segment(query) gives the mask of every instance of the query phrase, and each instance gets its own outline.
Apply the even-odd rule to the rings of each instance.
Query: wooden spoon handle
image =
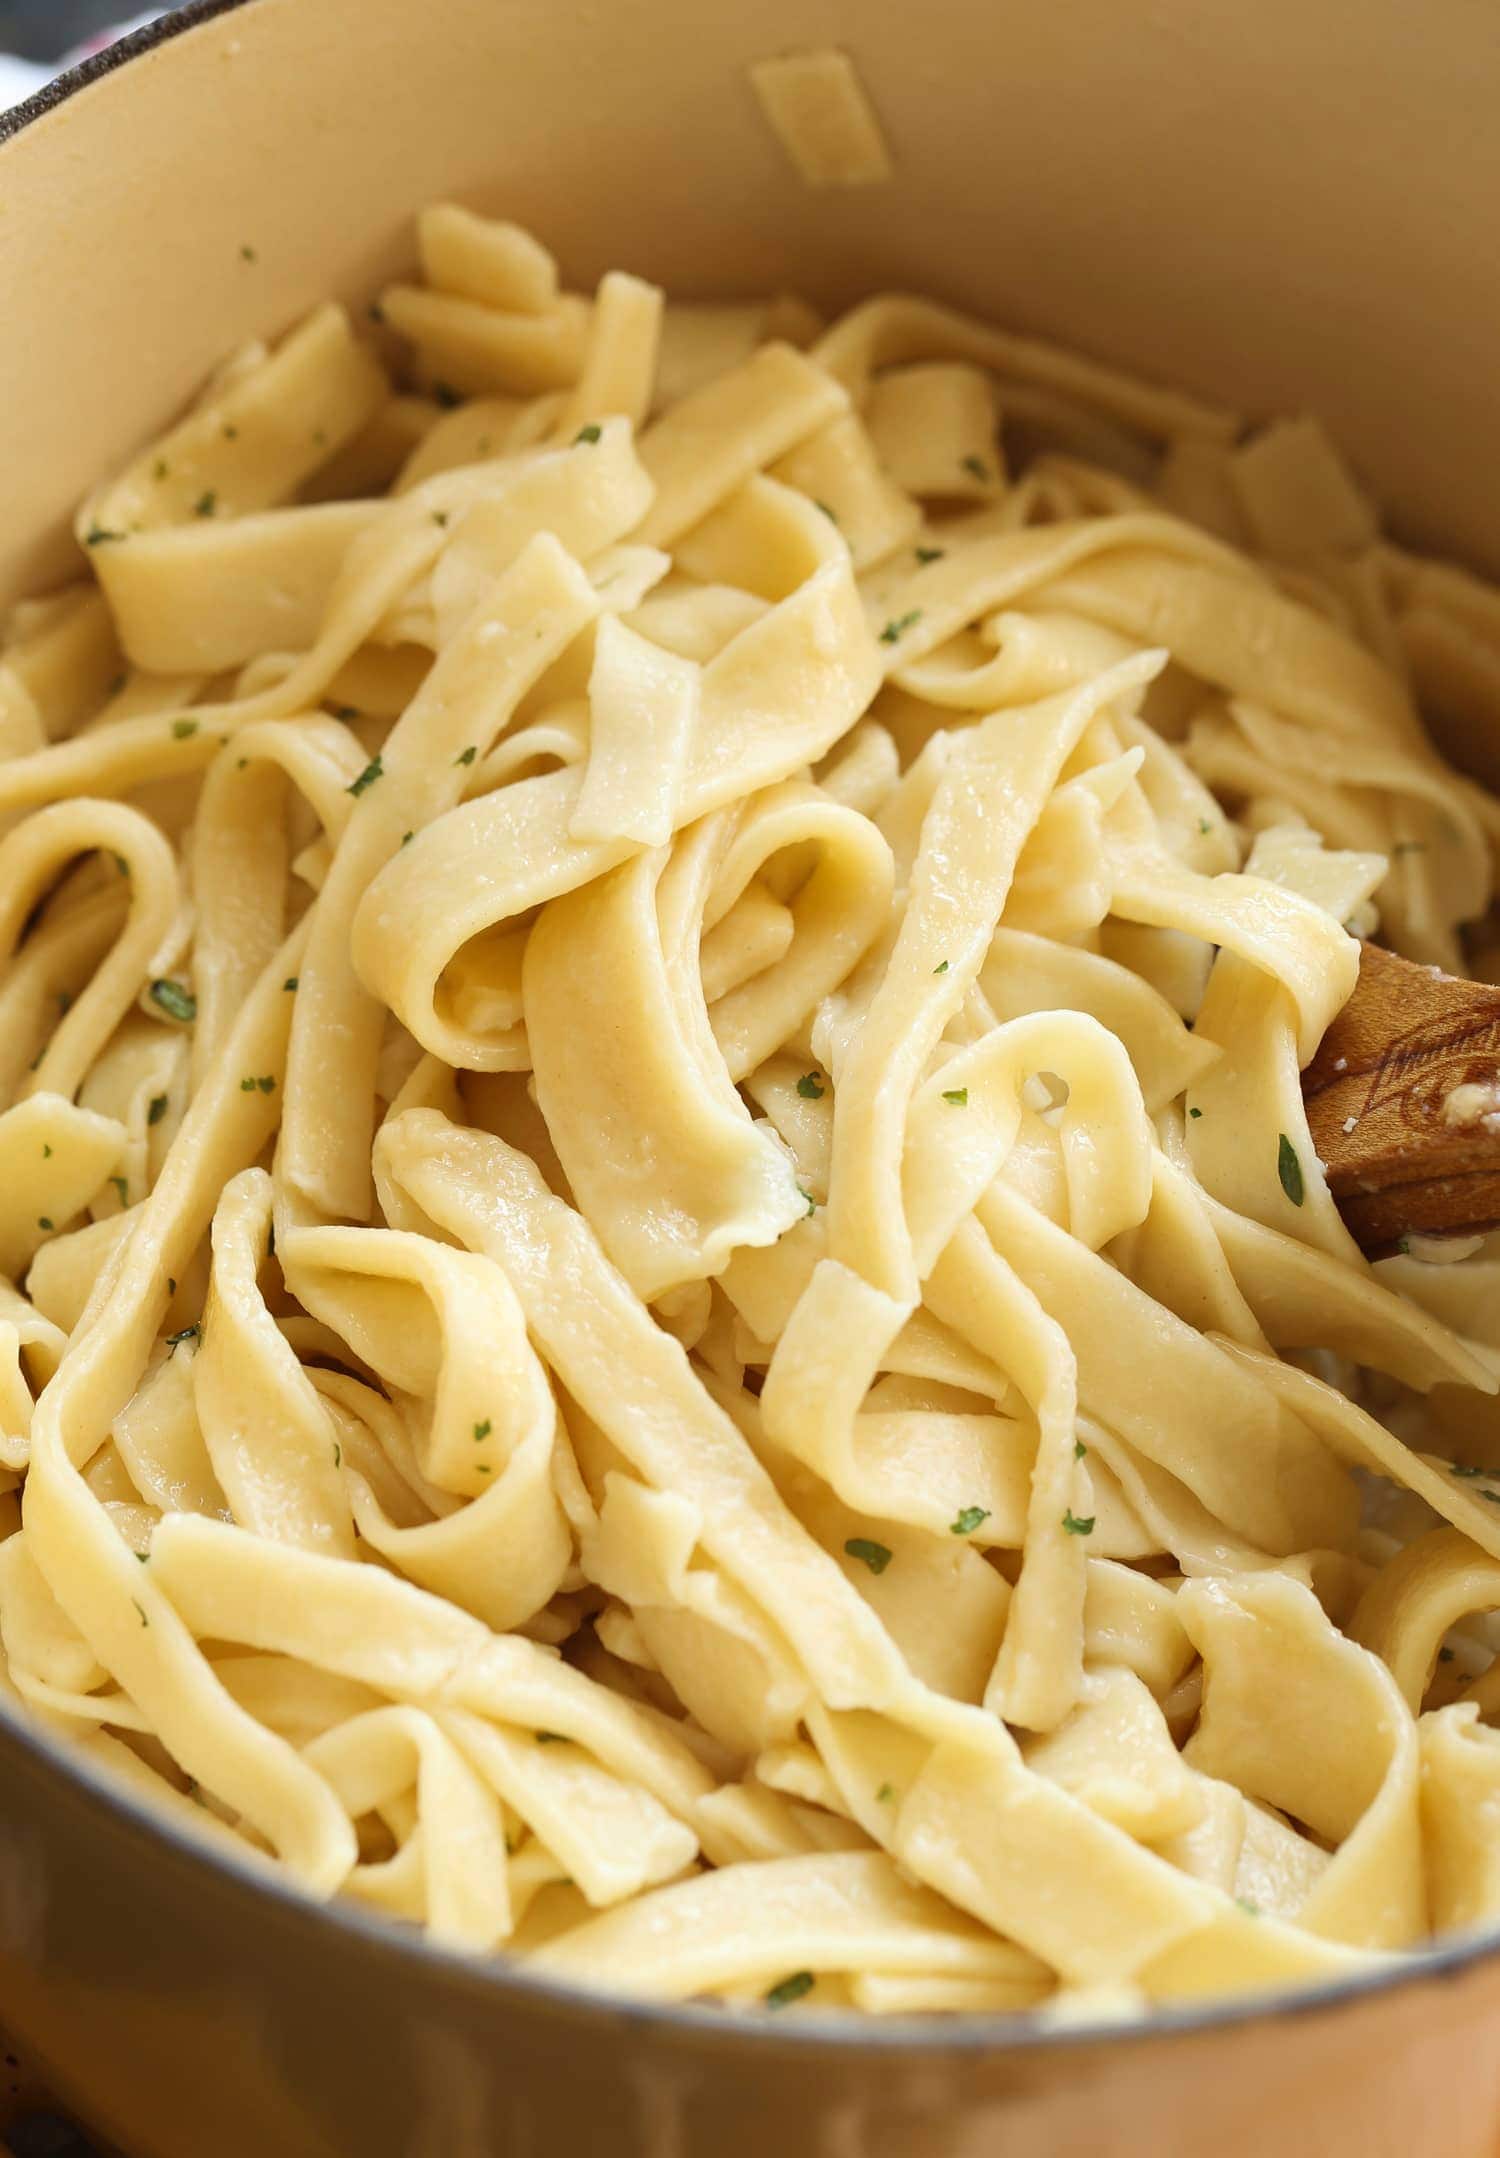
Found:
[[[1330,1028],[1301,1081],[1311,1134],[1342,1218],[1367,1254],[1391,1250],[1408,1233],[1449,1237],[1500,1226],[1500,989],[1459,979],[1407,961],[1367,942],[1355,991]]]

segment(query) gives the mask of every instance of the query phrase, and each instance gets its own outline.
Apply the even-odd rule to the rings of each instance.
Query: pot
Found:
[[[1500,46],[1458,0],[1433,0],[1418,27],[1404,0],[1262,0],[1252,9],[1021,0],[1002,11],[932,0],[918,13],[882,0],[770,0],[751,12],[662,0],[200,0],[52,87],[0,127],[0,270],[9,306],[0,387],[8,514],[0,528],[0,598],[45,589],[77,566],[67,522],[80,495],[175,410],[228,347],[283,326],[329,291],[360,302],[408,259],[413,208],[449,196],[535,225],[581,285],[616,263],[702,296],[792,286],[833,304],[878,286],[911,286],[1253,410],[1317,410],[1409,537],[1493,569],[1500,565],[1500,455],[1491,356],[1500,340],[1500,280],[1488,275],[1487,210],[1500,196]],[[1486,1939],[1452,1942],[1357,1982],[1288,1999],[1039,2033],[1023,2020],[770,2025],[709,2010],[625,2006],[430,1948],[350,1909],[319,1910],[257,1871],[191,1848],[31,1730],[0,1716],[0,2012],[84,2118],[135,2158],[588,2158],[737,2158],[1025,2158],[1285,2154],[1492,2153],[1500,2127],[1500,1955]],[[893,146],[893,184],[809,194],[765,128],[744,74],[756,58],[831,41],[851,51]],[[1466,742],[1459,753],[1495,773],[1500,745]]]

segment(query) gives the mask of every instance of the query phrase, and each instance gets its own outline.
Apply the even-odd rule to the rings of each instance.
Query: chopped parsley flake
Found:
[[[403,836],[400,844],[403,847],[412,841],[415,835],[413,831],[407,831]]]
[[[198,732],[199,722],[193,719],[185,718],[176,720],[172,724],[171,734],[175,740],[185,740],[190,738]]]
[[[922,610],[916,609],[886,622],[879,634],[879,641],[888,645],[895,645],[905,632],[920,620]]]
[[[491,1433],[492,1425],[490,1418],[486,1418],[481,1422],[476,1422],[473,1427],[473,1436],[476,1442],[484,1440]]]
[[[128,877],[130,873],[130,867],[127,859],[119,853],[115,853],[113,858],[121,876]]]
[[[894,1789],[891,1783],[887,1781],[882,1784],[876,1794],[877,1803],[890,1803],[894,1798]]]
[[[936,977],[946,973],[949,969],[949,961],[945,958],[934,967],[933,973]]]
[[[538,1730],[535,1734],[536,1741],[539,1745],[568,1742],[565,1735],[551,1730]]]
[[[85,544],[91,548],[104,544],[124,541],[126,536],[123,532],[103,527],[96,522],[89,529],[85,537]]]
[[[792,1974],[769,1989],[765,1996],[767,2008],[778,2010],[790,2005],[803,1998],[813,1989],[815,1982],[813,1972],[803,1970]]]
[[[48,1232],[52,1231],[54,1226],[53,1220],[49,1217],[44,1216],[38,1218],[37,1226],[42,1230]]]
[[[341,1467],[341,1446],[339,1442],[335,1442],[334,1451],[334,1463],[336,1467]]]
[[[1092,1534],[1096,1521],[1096,1517],[1076,1517],[1070,1507],[1064,1514],[1062,1524],[1065,1532],[1071,1535],[1084,1536]]]
[[[815,1214],[817,1206],[816,1199],[812,1194],[799,1186],[799,1191],[806,1203],[806,1214],[809,1219]]]
[[[942,1096],[945,1102],[955,1106],[968,1106],[968,1092],[967,1087],[957,1089],[944,1090]]]
[[[1075,1438],[1074,1459],[1080,1461],[1087,1456],[1089,1449],[1083,1439]]]
[[[191,1023],[196,1019],[197,1003],[195,995],[180,984],[168,978],[158,978],[150,984],[149,994],[152,1000],[168,1017],[183,1023]]]
[[[601,439],[602,429],[600,425],[595,423],[589,423],[579,429],[574,438],[574,445],[587,444],[596,444]]]
[[[1280,1133],[1278,1141],[1277,1172],[1283,1191],[1294,1206],[1303,1206],[1305,1194],[1303,1175],[1297,1151],[1286,1133]]]
[[[827,502],[815,498],[815,506],[837,527],[839,523],[837,515]]]
[[[299,985],[299,976],[294,976],[284,979],[283,988],[284,992],[295,993]]]
[[[800,1076],[796,1083],[796,1092],[804,1099],[815,1100],[823,1098],[826,1090],[817,1072],[810,1072]]]
[[[968,472],[978,481],[987,482],[991,476],[982,458],[972,453],[962,459],[963,469]]]
[[[348,722],[358,719],[361,715],[360,708],[349,704],[340,704],[333,707],[333,715],[341,721]]]
[[[45,1159],[52,1157],[53,1149],[50,1143],[44,1143],[41,1156]]]
[[[919,565],[925,566],[944,558],[946,552],[944,548],[918,545],[914,550],[916,559]]]
[[[216,491],[207,489],[194,504],[194,514],[200,518],[212,518],[215,514],[217,502]]]
[[[1253,1918],[1261,1916],[1261,1908],[1252,1900],[1242,1897],[1236,1897],[1235,1900],[1239,1908],[1249,1916]]]
[[[1196,1120],[1201,1118],[1203,1114],[1201,1107],[1195,1106],[1190,1106],[1188,1110],[1188,1115],[1190,1119]]]
[[[148,1105],[147,1118],[148,1125],[154,1125],[161,1121],[168,1108],[168,1097],[165,1093],[153,1097]]]
[[[110,1180],[118,1195],[122,1209],[129,1205],[128,1191],[128,1180],[123,1176],[114,1176]]]
[[[175,1352],[176,1347],[185,1342],[200,1339],[202,1330],[201,1322],[196,1322],[166,1337],[166,1343],[169,1353]]]
[[[239,435],[239,428],[231,423],[225,423],[222,430],[224,438],[230,440],[237,440]]]
[[[971,1505],[962,1509],[950,1525],[950,1533],[956,1536],[967,1536],[979,1527],[989,1516],[989,1509]]]
[[[140,1618],[140,1622],[143,1628],[149,1626],[149,1621],[145,1611],[138,1601],[132,1599],[133,1604]]]
[[[248,1092],[260,1091],[266,1095],[275,1090],[276,1081],[272,1075],[251,1075],[242,1078],[240,1084],[241,1091]]]
[[[473,764],[477,755],[477,745],[469,745],[453,760],[456,766],[468,766]]]
[[[257,262],[258,258],[256,249],[250,243],[242,243],[239,253],[244,261],[251,263]]]
[[[881,1574],[890,1563],[893,1556],[891,1549],[872,1539],[857,1537],[845,1540],[844,1547],[845,1554],[862,1561],[875,1575]]]
[[[161,481],[166,479],[169,474],[169,467],[167,461],[159,456],[155,461],[153,468],[153,475],[156,480]]]
[[[1198,821],[1200,834],[1207,836],[1212,832],[1213,827],[1210,820],[1200,816]]]
[[[1439,1662],[1446,1663],[1454,1660],[1454,1652],[1451,1648],[1445,1647],[1441,1647],[1438,1653],[1438,1658]]]
[[[383,775],[382,757],[378,752],[357,777],[344,790],[357,799]]]
[[[449,522],[449,512],[442,510],[432,512],[432,522],[441,529],[447,529]]]

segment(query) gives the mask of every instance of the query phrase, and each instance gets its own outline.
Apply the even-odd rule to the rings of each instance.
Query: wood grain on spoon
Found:
[[[1301,1081],[1311,1134],[1340,1213],[1360,1246],[1372,1255],[1391,1250],[1409,1233],[1442,1238],[1500,1227],[1500,990],[1412,963],[1365,943],[1356,990],[1330,1028]]]

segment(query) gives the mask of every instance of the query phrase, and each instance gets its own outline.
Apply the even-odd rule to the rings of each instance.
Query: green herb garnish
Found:
[[[967,1087],[957,1089],[944,1090],[942,1096],[945,1102],[955,1106],[968,1106],[968,1092]]]
[[[971,1505],[962,1509],[950,1525],[950,1533],[956,1536],[967,1536],[979,1527],[989,1516],[989,1509]]]
[[[240,250],[241,258],[247,262],[254,263],[258,258],[256,249],[250,243],[242,243]]]
[[[812,1972],[805,1970],[792,1974],[768,1990],[765,1996],[767,2008],[778,2010],[792,2004],[806,1996],[813,1988],[815,1980]]]
[[[283,981],[283,991],[287,993],[295,993],[299,985],[299,976],[292,976]]]
[[[45,1232],[49,1232],[53,1230],[54,1226],[53,1220],[49,1217],[38,1217],[37,1226]]]
[[[1279,1134],[1277,1166],[1279,1180],[1286,1196],[1293,1205],[1300,1207],[1304,1202],[1305,1193],[1302,1169],[1296,1149],[1286,1134]]]
[[[454,760],[455,766],[468,766],[473,764],[477,755],[477,745],[468,745]]]
[[[888,1780],[882,1784],[876,1794],[877,1803],[890,1803],[894,1797],[894,1788]]]
[[[196,1019],[197,1003],[195,995],[180,984],[168,978],[160,978],[152,981],[149,991],[152,1000],[168,1017],[183,1023],[191,1023]]]
[[[1095,1527],[1096,1517],[1076,1517],[1070,1508],[1065,1511],[1062,1524],[1066,1533],[1078,1536],[1091,1535]]]
[[[823,1098],[825,1089],[818,1074],[813,1071],[800,1076],[796,1083],[796,1092],[804,1099],[815,1100]]]
[[[198,499],[194,506],[194,514],[200,518],[212,518],[216,510],[217,498],[215,490],[206,490]]]
[[[934,976],[939,976],[945,973],[949,970],[949,961],[945,958],[934,967],[933,972]]]
[[[128,1193],[128,1180],[122,1176],[113,1176],[110,1180],[118,1195],[122,1209],[128,1206],[129,1202]]]
[[[962,459],[962,467],[980,482],[987,482],[991,476],[984,462],[977,454],[971,453]]]
[[[582,444],[595,444],[601,439],[602,429],[600,425],[595,423],[589,423],[579,429],[574,438],[574,446]]]
[[[815,506],[837,527],[839,523],[837,515],[827,502],[820,499],[814,498]]]
[[[1085,1442],[1080,1438],[1075,1438],[1074,1453],[1075,1460],[1080,1461],[1087,1456],[1089,1449]]]
[[[201,1338],[202,1328],[200,1320],[166,1337],[166,1345],[169,1353],[175,1352],[176,1347],[190,1340],[197,1340]]]
[[[872,1539],[857,1537],[845,1540],[843,1548],[846,1554],[861,1561],[876,1575],[881,1574],[892,1560],[893,1554],[890,1548]]]
[[[895,645],[904,633],[920,620],[922,610],[916,609],[886,622],[879,634],[879,641],[888,645]]]
[[[1201,1107],[1195,1106],[1190,1106],[1188,1110],[1188,1115],[1190,1119],[1196,1120],[1201,1118],[1203,1114]]]
[[[483,1440],[491,1433],[492,1425],[490,1418],[486,1418],[481,1422],[476,1422],[473,1427],[473,1436],[476,1443]]]
[[[126,534],[116,530],[105,528],[95,522],[89,529],[85,536],[85,544],[90,548],[109,543],[120,542],[126,538]]]
[[[381,757],[378,752],[357,777],[344,790],[357,799],[383,776],[383,766]]]
[[[916,559],[919,565],[925,566],[943,558],[946,552],[944,548],[918,545],[914,550]]]
[[[153,1097],[148,1105],[147,1118],[148,1125],[154,1125],[161,1121],[168,1108],[168,1097],[165,1093]]]
[[[190,738],[198,732],[199,722],[193,719],[178,719],[173,722],[171,731],[174,740],[185,740]]]

